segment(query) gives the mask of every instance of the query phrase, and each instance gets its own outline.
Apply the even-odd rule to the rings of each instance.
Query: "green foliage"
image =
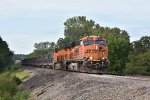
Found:
[[[68,20],[64,23],[65,27],[65,33],[64,34],[66,37],[69,36],[73,38],[74,38],[74,36],[78,38],[81,36],[90,35],[91,34],[93,29],[94,29],[95,23],[93,20],[87,20],[85,16],[77,16],[79,17],[74,17],[67,19]]]
[[[34,48],[35,46],[35,50],[27,56],[27,58],[31,58],[35,57],[46,54],[51,54],[49,53],[54,52],[55,43],[53,42],[41,42],[39,43],[35,43]]]
[[[30,74],[29,71],[23,70],[25,71],[21,70],[17,70],[14,75],[15,76],[21,80],[22,80],[26,79],[29,75]]]
[[[41,55],[48,54],[52,52],[50,49],[46,49],[48,50],[35,50],[27,56],[27,58],[31,58],[36,57]],[[54,50],[53,51],[54,53]]]
[[[21,81],[18,77],[14,76],[11,76],[15,73],[10,72],[6,71],[8,72],[5,72],[1,74],[0,75],[0,100],[26,100],[29,95],[29,93],[24,91],[23,90],[20,86]]]
[[[60,47],[64,45],[65,44],[69,43],[69,42],[78,40],[85,36],[90,35],[102,36],[103,37],[107,39],[107,43],[109,50],[109,55],[110,65],[108,71],[113,74],[122,74],[124,71],[128,56],[131,49],[131,46],[129,36],[127,32],[123,30],[118,29],[120,28],[115,28],[103,27],[98,24],[95,24],[95,21],[91,20],[87,20],[85,16],[77,16],[79,17],[74,17],[67,19],[67,21],[63,24],[65,25],[65,29],[64,33],[65,37],[64,38],[60,38],[57,42],[58,47]]]
[[[110,67],[109,65],[108,71],[113,74],[123,74],[126,62],[127,62],[128,56],[131,49],[131,47],[129,37],[127,32],[125,31],[121,31],[120,29],[120,32],[118,28],[117,30],[119,31],[115,33],[111,33],[103,35],[107,40],[107,45],[109,49],[108,53],[109,55]]]
[[[18,91],[13,97],[14,100],[27,100],[28,96],[29,96],[29,92],[23,91]]]
[[[21,68],[21,65],[19,64],[14,64],[9,67],[9,68],[11,72],[13,72]]]
[[[131,75],[150,75],[150,50],[146,52],[141,54],[136,55],[132,55],[129,57],[129,61],[126,65],[125,73]]]
[[[1,75],[0,78],[0,100],[13,100],[11,98],[14,94],[15,96],[15,94],[17,91],[17,86],[15,82],[16,81],[13,81],[8,75],[7,77],[8,74],[4,75]]]
[[[26,55],[22,54],[14,54],[13,59],[16,60],[22,60],[26,58]]]
[[[7,92],[1,93],[1,90],[0,92],[0,100],[13,100],[12,97],[9,92]]]
[[[42,42],[38,43],[35,43],[34,46],[36,50],[45,50],[54,48],[55,44],[54,42]]]
[[[66,22],[64,22],[65,29],[64,32],[65,38],[63,39],[64,38],[60,38],[57,42],[57,47],[60,47],[64,45],[65,44],[69,43],[69,42],[78,40],[85,36],[92,35],[98,30],[100,29],[100,25],[98,24],[94,24],[96,23],[92,20],[88,20],[85,16],[76,16],[78,17],[73,17],[66,20]]]
[[[132,53],[136,55],[136,54],[143,53],[149,50],[150,48],[150,36],[146,36],[142,37],[140,38],[142,39],[132,42],[133,52]]]
[[[15,81],[16,84],[18,85],[22,83],[21,79],[17,78],[19,77],[14,76],[12,80]]]
[[[12,62],[12,58],[13,54],[11,50],[10,52],[10,49],[9,49],[7,44],[5,40],[4,42],[0,36],[0,70],[2,70]]]
[[[136,75],[150,75],[150,36],[145,36],[143,37],[140,38],[142,39],[132,42],[132,51],[130,52],[129,59],[128,63],[126,65],[125,72],[124,70],[125,74]]]

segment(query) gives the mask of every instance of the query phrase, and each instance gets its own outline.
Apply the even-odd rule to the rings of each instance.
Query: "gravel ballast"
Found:
[[[24,83],[26,91],[27,90],[31,92],[31,99],[38,100],[150,100],[150,78],[148,77],[134,77],[124,76],[104,75],[88,74],[84,73],[70,72],[65,71],[48,69],[40,68],[29,67],[25,67],[25,69],[29,70],[32,72],[32,76],[27,80]]]

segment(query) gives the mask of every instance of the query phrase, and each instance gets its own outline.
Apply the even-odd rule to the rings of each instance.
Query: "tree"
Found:
[[[150,36],[145,36],[141,37],[141,39],[133,42],[132,41],[133,52],[132,53],[136,54],[134,55],[141,53],[143,53],[149,50],[150,48]]]
[[[14,54],[13,59],[16,60],[21,60],[26,59],[26,55],[24,54]]]
[[[49,49],[54,47],[55,45],[55,43],[53,42],[41,42],[39,43],[35,43],[34,45],[35,49],[39,50],[44,49]]]
[[[130,40],[129,41],[129,36],[126,31],[119,31],[115,33],[105,34],[104,36],[107,40],[107,45],[109,49],[109,52],[108,50],[110,65],[108,71],[114,74],[123,74],[125,67],[126,61],[127,63],[129,53],[131,49]]]
[[[76,16],[78,17],[73,17],[66,20],[68,21],[64,22],[65,29],[64,32],[65,38],[69,37],[73,40],[75,40],[87,35],[92,35],[94,30],[100,25],[94,23],[96,22],[92,20],[87,20],[85,16]]]
[[[125,69],[125,73],[128,74],[133,74],[146,75],[150,75],[150,36],[145,36],[141,37],[141,39],[133,42],[132,43],[132,51],[131,51],[129,56],[129,60],[126,65]]]
[[[109,72],[113,74],[123,74],[125,67],[126,63],[128,60],[128,56],[131,50],[130,36],[128,35],[127,31],[123,30],[119,30],[121,29],[114,27],[116,28],[103,27],[102,29],[102,27],[97,31],[98,32],[93,34],[96,35],[101,36],[107,39],[108,52],[109,56],[110,65],[108,69]],[[105,33],[100,33],[103,32]]]
[[[0,36],[0,69],[4,69],[6,67],[10,64],[11,64],[13,55],[13,52],[9,50],[11,49],[8,48],[8,45],[5,40],[4,42]]]
[[[64,39],[63,38],[59,38],[57,42],[57,47],[60,47],[64,45],[65,43],[64,44]]]
[[[126,64],[125,73],[125,74],[136,75],[150,75],[150,50],[147,50],[149,51],[140,54],[134,55],[130,55],[129,60],[130,61]]]
[[[54,52],[55,43],[53,42],[39,42],[41,43],[36,43],[34,44],[35,50],[26,57],[30,58],[35,57],[46,54],[50,54],[50,53]]]
[[[64,38],[60,38],[57,42],[57,46],[60,47],[61,47],[66,44],[70,42],[78,40],[85,36],[91,35],[95,35],[93,34],[101,31],[103,31],[104,34],[104,30],[105,31],[103,27],[99,27],[101,26],[99,24],[95,24],[95,21],[91,20],[89,20],[84,16],[78,16],[74,17],[67,19],[64,23],[65,28],[64,33],[65,38],[64,36]]]
[[[64,39],[62,38],[59,39],[57,43],[59,46],[60,47],[65,44],[69,43],[69,42],[78,40],[85,36],[90,35],[102,36],[102,37],[106,38],[108,42],[109,54],[109,58],[110,62],[109,71],[112,73],[116,74],[120,73],[119,74],[123,73],[124,69],[125,69],[125,65],[127,61],[129,53],[131,49],[130,38],[126,30],[121,30],[118,28],[103,27],[98,24],[95,24],[95,21],[91,20],[87,20],[85,16],[76,16],[78,17],[74,17],[67,19],[65,23],[64,24],[65,28],[64,33]]]

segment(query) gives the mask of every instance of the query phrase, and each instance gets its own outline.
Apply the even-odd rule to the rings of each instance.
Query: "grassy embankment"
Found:
[[[29,75],[31,73],[25,70],[21,69],[21,66],[19,65],[13,65],[8,69],[10,70],[5,71],[2,73],[0,73],[0,100],[26,100],[28,98],[29,94],[28,92],[24,91],[24,86],[21,84],[25,78],[26,79]]]

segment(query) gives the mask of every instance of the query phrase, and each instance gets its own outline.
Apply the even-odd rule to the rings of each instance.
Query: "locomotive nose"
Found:
[[[96,45],[96,50],[101,50],[103,48],[100,46]]]

